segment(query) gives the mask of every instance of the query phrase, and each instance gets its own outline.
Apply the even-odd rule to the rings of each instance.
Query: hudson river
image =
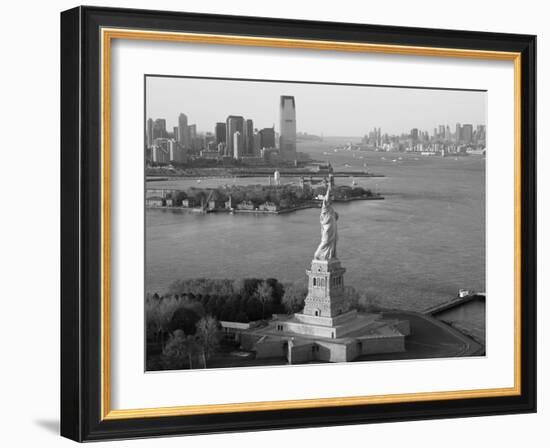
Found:
[[[339,215],[338,256],[346,269],[345,282],[386,306],[419,311],[454,297],[460,287],[485,292],[485,158],[481,156],[449,157],[424,156],[413,154],[333,151],[331,142],[306,143],[299,149],[310,152],[313,158],[331,161],[336,171],[365,169],[387,176],[383,178],[355,178],[357,185],[372,189],[386,197],[381,201],[361,201],[335,204]],[[146,292],[163,292],[176,279],[204,277],[218,278],[273,277],[285,282],[304,281],[305,273],[320,239],[319,209],[309,209],[282,215],[214,214],[196,214],[177,211],[147,209],[146,214]],[[243,179],[174,180],[149,183],[148,188],[180,188],[229,184],[236,182],[242,184],[267,183],[267,178]],[[337,184],[350,184],[351,179],[335,178]],[[294,179],[282,178],[283,183]]]

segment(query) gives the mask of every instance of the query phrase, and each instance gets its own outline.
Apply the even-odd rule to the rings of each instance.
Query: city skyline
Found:
[[[479,125],[486,125],[486,91],[441,90],[417,88],[318,84],[163,77],[146,77],[146,118],[164,118],[168,129],[178,125],[178,117],[184,110],[190,123],[197,124],[197,132],[214,132],[217,123],[225,120],[228,115],[237,115],[254,119],[254,127],[259,129],[275,126],[276,131],[280,132],[278,103],[281,96],[293,96],[301,109],[296,132],[330,136],[349,136],[360,137],[373,127],[381,127],[386,134],[397,135],[408,133],[413,128],[430,131],[443,124],[453,126],[457,123]]]

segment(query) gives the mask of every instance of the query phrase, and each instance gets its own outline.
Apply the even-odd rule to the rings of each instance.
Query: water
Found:
[[[317,152],[318,157],[332,162],[336,169],[362,169],[365,162],[369,170],[385,174],[386,178],[355,178],[357,184],[382,193],[386,199],[382,201],[360,201],[335,205],[340,216],[338,254],[346,270],[345,281],[385,306],[413,310],[421,310],[454,297],[459,287],[485,291],[485,159],[478,156],[445,158],[393,153],[357,153],[343,152],[323,154],[332,148],[331,144],[314,142],[309,149]],[[175,279],[202,277],[224,278],[274,277],[284,282],[302,281],[320,238],[319,209],[309,209],[285,215],[197,214],[166,210],[146,210],[146,291],[164,292]],[[234,179],[204,179],[198,184],[196,180],[187,179],[149,183],[148,188],[178,188],[232,184]],[[240,184],[267,183],[266,178],[236,180]],[[337,184],[349,183],[350,179],[336,178]]]

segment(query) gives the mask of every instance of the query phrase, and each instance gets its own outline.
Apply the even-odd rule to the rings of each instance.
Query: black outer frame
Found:
[[[61,435],[79,441],[290,428],[488,415],[536,412],[536,36],[524,35],[293,20],[92,7],[78,7],[61,13]],[[516,52],[521,52],[521,207],[521,298],[521,395],[517,396],[302,409],[100,421],[100,307],[101,303],[100,266],[100,99],[100,27],[116,27],[284,38],[343,41]]]

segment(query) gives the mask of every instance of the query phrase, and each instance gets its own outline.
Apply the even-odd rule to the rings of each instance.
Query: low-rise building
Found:
[[[243,156],[241,157],[241,161],[244,165],[253,166],[261,166],[266,164],[266,162],[264,158],[259,156]]]
[[[224,201],[220,199],[211,199],[208,203],[208,208],[212,210],[215,209],[227,208],[226,203],[224,203]]]
[[[239,210],[254,210],[255,208],[254,204],[250,201],[243,201],[238,204],[237,204],[236,208]]]
[[[162,198],[161,197],[153,196],[154,197],[150,197],[146,198],[146,206],[153,207],[160,207],[164,206],[164,202]]]
[[[267,201],[266,202],[262,204],[257,208],[262,211],[267,211],[274,212],[279,210],[279,206],[273,202]]]
[[[251,328],[251,323],[245,323],[229,321],[219,321],[222,333],[224,337],[228,339],[232,339],[240,342],[242,333],[245,332]]]
[[[182,207],[188,207],[186,208],[193,207],[196,205],[196,201],[192,198],[187,198],[182,200]]]
[[[200,152],[200,157],[206,159],[216,159],[220,158],[220,155],[218,151],[216,150],[203,150],[201,151]]]

